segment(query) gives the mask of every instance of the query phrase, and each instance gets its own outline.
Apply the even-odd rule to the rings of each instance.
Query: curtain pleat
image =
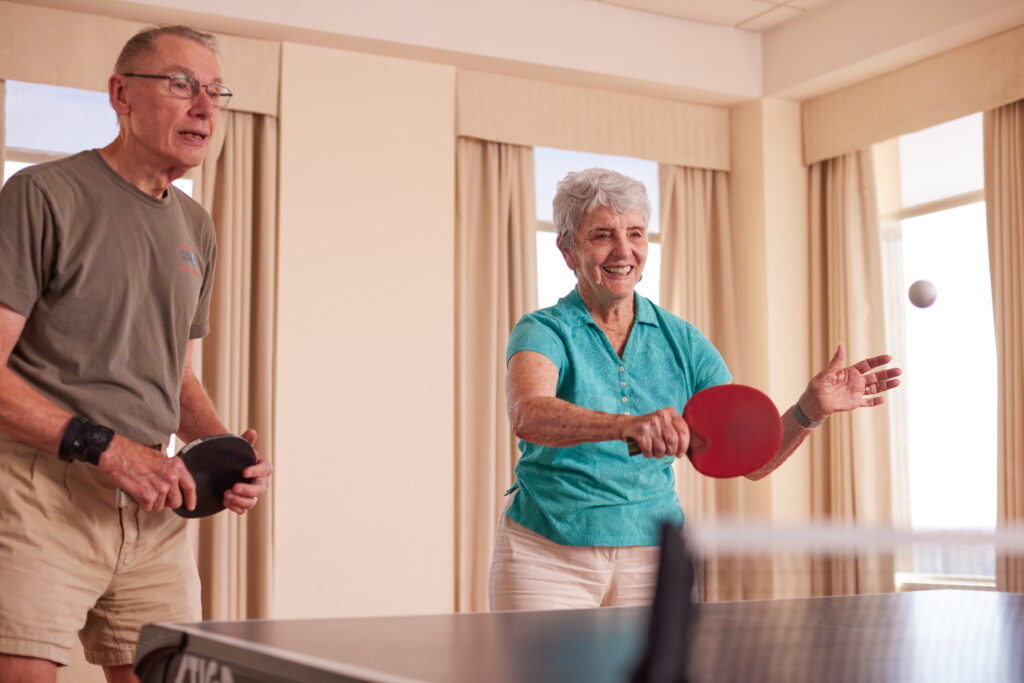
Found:
[[[809,171],[811,294],[811,369],[824,368],[840,342],[845,344],[848,360],[883,353],[886,341],[882,256],[871,152],[858,152],[813,164]],[[833,415],[810,441],[813,515],[816,519],[838,523],[877,524],[889,525],[892,521],[889,415],[886,410],[861,410]],[[817,596],[894,591],[893,560],[888,557],[864,555],[813,558],[812,589]]]
[[[488,574],[496,524],[503,507],[503,495],[513,480],[513,470],[518,453],[507,419],[505,403],[505,350],[509,333],[520,317],[536,307],[536,221],[532,148],[460,137],[456,144],[456,327],[455,370],[456,612],[486,611]]]
[[[1002,528],[1024,524],[1024,101],[1020,101],[984,113],[985,178],[990,267],[998,365],[998,467],[997,526]],[[997,590],[1019,593],[1024,592],[1024,559],[1018,555],[998,554],[996,566]]]
[[[277,122],[275,117],[224,110],[204,162],[195,172],[195,195],[213,217],[217,233],[218,256],[215,285],[211,305],[211,331],[196,350],[196,370],[224,423],[236,434],[251,426],[259,434],[255,445],[263,457],[273,462],[274,354],[275,327]],[[269,618],[272,604],[273,531],[273,483],[258,505],[244,516],[221,514],[198,521],[198,559],[203,588],[203,614],[205,619]]]

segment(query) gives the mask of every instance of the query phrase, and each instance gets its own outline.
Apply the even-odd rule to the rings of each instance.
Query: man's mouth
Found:
[[[625,275],[629,274],[632,270],[634,266],[620,266],[618,267],[606,266],[602,268],[607,272],[611,274],[618,275]]]
[[[207,138],[206,134],[194,131],[181,131],[181,135],[192,140],[199,141],[203,141]]]

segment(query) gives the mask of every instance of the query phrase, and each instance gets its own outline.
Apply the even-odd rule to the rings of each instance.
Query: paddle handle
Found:
[[[638,455],[642,453],[642,451],[638,443],[634,439],[628,438],[625,440],[628,447],[628,452],[630,456]],[[696,442],[703,442],[695,434],[691,434],[691,445],[687,452],[687,456],[692,451]]]
[[[707,443],[696,434],[690,431],[690,447],[686,451],[687,456],[694,452],[695,449],[700,450]],[[631,456],[638,456],[644,452],[640,450],[640,444],[630,438],[626,439],[626,444],[629,448]]]

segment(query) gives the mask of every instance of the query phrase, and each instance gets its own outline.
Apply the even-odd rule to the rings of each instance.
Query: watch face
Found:
[[[97,447],[102,450],[109,446],[114,434],[113,431],[107,428],[98,426],[93,428],[93,429],[89,435],[88,440],[90,446]]]

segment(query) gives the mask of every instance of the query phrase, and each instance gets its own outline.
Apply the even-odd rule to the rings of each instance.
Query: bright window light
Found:
[[[895,457],[905,465],[907,491],[896,490],[896,509],[909,511],[911,528],[923,531],[971,529],[990,531],[995,529],[997,486],[997,369],[985,204],[970,194],[984,189],[982,121],[980,113],[899,138],[901,208],[887,219],[897,229],[886,238],[895,248],[887,249],[887,268],[902,285],[889,321],[893,330],[902,330],[902,358],[896,359],[905,372],[898,398],[905,413],[893,427],[903,434]],[[915,548],[909,573],[912,582],[942,581],[942,577],[981,577],[991,581],[995,574],[995,548],[978,548],[969,552],[948,553],[926,545]],[[937,288],[936,302],[926,308],[917,308],[908,300],[907,291],[916,280],[928,280]],[[949,424],[968,430],[969,439],[950,438]]]
[[[110,105],[107,93],[9,80],[6,84],[6,145],[11,148],[38,151],[58,155],[67,155],[87,149],[104,147],[116,137],[118,130],[116,115]]]
[[[982,113],[978,113],[901,137],[899,143],[901,165],[900,179],[903,207],[913,206],[983,189],[984,185]]]

